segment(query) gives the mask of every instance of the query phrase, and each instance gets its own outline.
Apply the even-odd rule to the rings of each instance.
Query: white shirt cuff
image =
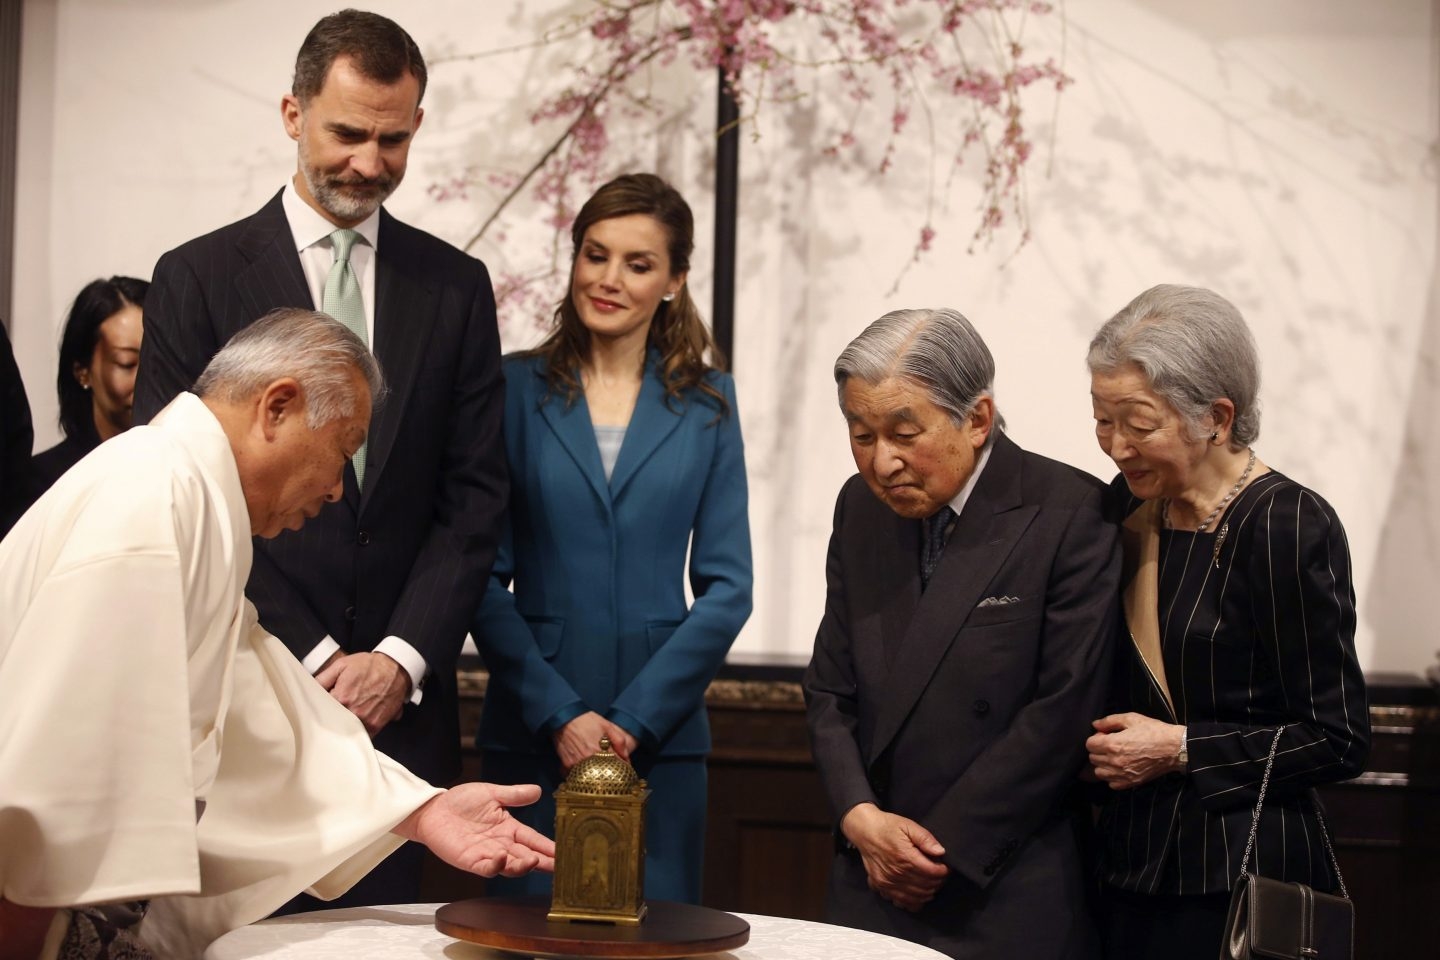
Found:
[[[313,676],[318,673],[332,655],[341,649],[336,641],[327,635],[301,661],[304,669]]]
[[[410,704],[420,704],[422,697],[422,684],[427,672],[427,665],[423,657],[409,643],[394,635],[385,637],[375,648],[375,652],[384,654],[396,661],[412,679],[412,693],[409,699]]]

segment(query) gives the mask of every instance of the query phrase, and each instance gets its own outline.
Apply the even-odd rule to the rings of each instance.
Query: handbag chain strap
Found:
[[[1263,805],[1279,742],[1286,725],[1281,725],[1276,731],[1271,745],[1252,818],[1252,822],[1240,870],[1240,878],[1246,874],[1250,857],[1255,844]],[[1318,802],[1313,802],[1312,805],[1321,829],[1321,836],[1343,898],[1350,899],[1330,838],[1330,832]]]

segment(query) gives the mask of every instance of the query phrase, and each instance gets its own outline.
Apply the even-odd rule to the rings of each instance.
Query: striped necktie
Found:
[[[327,278],[323,296],[322,311],[345,325],[368,347],[369,343],[364,306],[359,284],[350,263],[350,252],[360,236],[355,230],[341,228],[330,235],[334,256],[334,262]],[[362,444],[351,460],[359,485],[363,487],[367,444]]]

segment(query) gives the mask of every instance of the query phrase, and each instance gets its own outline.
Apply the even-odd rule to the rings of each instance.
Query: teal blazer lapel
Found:
[[[575,463],[608,513],[611,508],[611,492],[606,480],[590,414],[583,393],[578,396],[574,404],[567,404],[563,396],[548,395],[539,390],[538,410],[542,418]]]
[[[1022,503],[1020,495],[1020,449],[1000,434],[986,466],[952,532],[940,560],[893,657],[886,681],[887,691],[867,756],[872,760],[879,756],[898,732],[969,617],[1039,511],[1038,505]],[[915,567],[918,584],[918,552],[895,560]],[[896,520],[919,527],[917,520]]]
[[[639,470],[682,421],[682,413],[667,402],[666,393],[659,371],[659,354],[653,350],[648,354],[645,374],[642,379],[640,392],[625,435],[609,484],[610,497],[618,498]],[[592,432],[591,447],[595,446]]]

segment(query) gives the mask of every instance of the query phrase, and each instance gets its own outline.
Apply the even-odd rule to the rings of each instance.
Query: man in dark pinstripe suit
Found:
[[[500,430],[503,394],[493,293],[485,265],[441,241],[394,219],[380,205],[404,176],[409,144],[423,117],[424,61],[409,34],[387,18],[348,9],[320,20],[300,47],[292,92],[282,99],[282,121],[298,148],[297,174],[259,213],[167,252],[157,264],[145,318],[146,338],[135,402],[137,421],[142,423],[193,382],[213,354],[237,331],[277,306],[327,307],[340,288],[331,272],[346,269],[350,310],[384,370],[392,391],[375,412],[362,476],[347,468],[344,501],[298,530],[258,544],[248,591],[265,625],[363,722],[380,748],[434,784],[451,783],[460,773],[455,666],[467,625],[488,577],[508,485]],[[417,853],[406,862],[394,856],[350,894],[350,903],[412,901],[418,893],[419,858]]]

